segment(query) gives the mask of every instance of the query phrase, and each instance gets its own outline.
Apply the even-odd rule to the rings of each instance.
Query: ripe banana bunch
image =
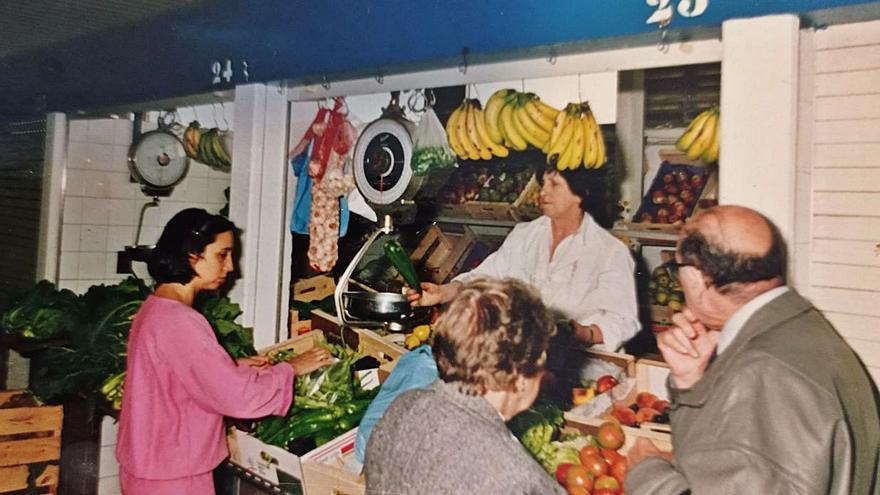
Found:
[[[228,137],[228,133],[217,128],[203,129],[197,121],[192,121],[184,132],[182,139],[187,156],[215,168],[229,168],[231,165],[231,156],[228,150],[228,145],[225,141]]]
[[[694,118],[684,133],[676,143],[676,149],[685,152],[688,158],[693,160],[700,159],[707,163],[717,162],[720,152],[720,111],[714,107],[701,113]]]
[[[455,154],[461,159],[482,160],[488,160],[494,157],[507,157],[510,149],[503,145],[500,138],[495,138],[490,134],[485,113],[478,99],[465,99],[462,103],[450,116],[446,125],[446,131],[449,144]]]
[[[107,401],[110,402],[114,410],[119,410],[121,408],[124,384],[126,373],[127,372],[123,371],[110,377],[103,383],[100,391]]]
[[[553,165],[559,170],[575,169],[582,165],[589,169],[602,167],[607,159],[603,134],[587,102],[581,103],[571,103],[555,117],[550,137],[546,150],[548,164]]]

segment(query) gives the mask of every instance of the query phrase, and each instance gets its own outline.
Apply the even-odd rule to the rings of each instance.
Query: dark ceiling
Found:
[[[657,43],[657,25],[646,22],[656,11],[649,0],[610,2],[606,0],[419,0],[329,0],[307,2],[302,0],[46,0],[12,1],[0,1],[0,120],[49,111],[76,111],[227,90],[238,84],[284,80],[299,83],[312,83],[429,68],[453,67],[460,62],[463,48],[468,50],[470,63],[477,63],[604,48]],[[673,39],[716,36],[721,23],[728,19],[790,12],[800,14],[807,23],[822,24],[880,18],[880,3],[860,0],[706,0],[707,10],[694,18],[682,15],[682,5],[696,5],[695,1],[671,0],[673,16],[669,29]]]

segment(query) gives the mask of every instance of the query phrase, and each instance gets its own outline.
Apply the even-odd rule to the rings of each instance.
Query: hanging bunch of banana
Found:
[[[230,134],[226,131],[222,131],[218,128],[205,129],[200,126],[199,122],[193,120],[184,132],[182,139],[187,156],[214,168],[227,169],[231,167],[230,140]]]
[[[450,116],[446,125],[447,138],[450,146],[459,158],[475,160],[488,160],[494,157],[508,157],[509,151],[500,138],[495,138],[490,134],[486,124],[487,120],[479,99],[465,99],[462,103]]]
[[[676,143],[676,149],[686,153],[688,158],[693,160],[700,159],[707,163],[712,163],[718,160],[720,152],[720,112],[716,106],[701,113],[693,119],[684,133]]]
[[[582,165],[589,169],[602,167],[607,159],[603,134],[587,102],[571,103],[555,118],[550,138],[546,151],[548,165],[555,165],[558,170],[576,169]]]

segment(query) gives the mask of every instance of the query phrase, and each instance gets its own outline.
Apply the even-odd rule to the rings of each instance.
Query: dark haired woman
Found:
[[[233,269],[232,257],[236,227],[226,218],[198,209],[186,209],[176,214],[166,226],[154,250],[148,268],[157,285],[138,312],[133,322],[129,338],[126,379],[116,452],[120,467],[120,483],[124,495],[195,494],[214,494],[212,471],[228,454],[224,438],[223,417],[251,418],[286,414],[292,400],[294,375],[312,371],[331,362],[327,351],[316,348],[286,362],[271,367],[265,358],[257,357],[233,361],[217,341],[210,325],[202,315],[191,307],[198,292],[218,289]]]
[[[511,434],[504,422],[531,406],[538,393],[550,338],[555,330],[554,318],[531,287],[517,280],[478,279],[462,285],[455,298],[436,323],[433,350],[440,378],[425,389],[406,391],[395,399],[375,426],[368,442],[365,459],[366,493],[371,494],[561,494],[565,491],[531,456]]]
[[[459,275],[452,283],[441,285],[422,283],[423,294],[410,290],[408,295],[414,306],[430,306],[449,302],[460,290],[461,283],[482,276],[498,278],[512,277],[529,283],[538,289],[546,305],[558,313],[558,317],[572,320],[575,337],[582,342],[607,350],[615,350],[637,333],[640,327],[638,319],[633,259],[627,247],[603,228],[592,216],[605,218],[604,185],[604,172],[582,169],[559,171],[552,167],[537,173],[541,187],[539,198],[543,216],[533,221],[516,225],[499,249],[472,271]]]

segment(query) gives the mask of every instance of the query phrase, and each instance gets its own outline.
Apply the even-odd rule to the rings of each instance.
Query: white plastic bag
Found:
[[[415,175],[424,175],[431,169],[455,167],[456,157],[448,145],[445,130],[432,108],[428,107],[422,116],[413,134],[413,154],[411,160],[411,167]]]

